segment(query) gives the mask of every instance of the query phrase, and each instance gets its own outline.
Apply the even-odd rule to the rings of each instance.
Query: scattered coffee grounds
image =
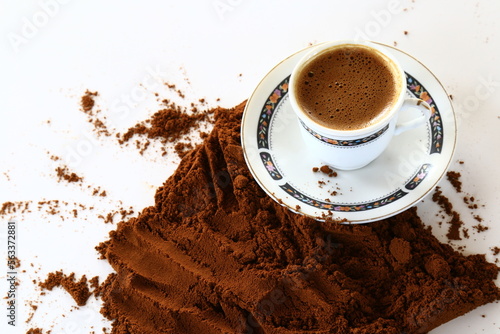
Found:
[[[108,137],[112,135],[111,134],[107,127],[105,123],[105,116],[102,120],[98,116],[101,110],[94,110],[95,102],[95,97],[99,95],[98,92],[90,92],[88,89],[81,98],[80,104],[82,111],[88,116],[87,121],[93,125],[93,131],[99,136],[103,135]]]
[[[163,144],[177,142],[176,152],[179,156],[183,157],[188,150],[192,148],[188,134],[193,130],[199,130],[202,124],[213,123],[213,110],[201,111],[194,106],[189,110],[183,108],[168,100],[164,100],[165,108],[157,112],[148,120],[141,122],[130,128],[123,134],[117,134],[119,143],[124,144],[131,140],[135,135],[147,138],[143,143],[136,141],[136,145],[142,154],[150,145],[150,139],[158,139]],[[185,141],[179,144],[180,139]]]
[[[436,188],[432,198],[433,201],[440,205],[440,207],[452,218],[449,222],[449,229],[447,235],[446,235],[449,240],[461,240],[460,233],[460,229],[464,224],[461,219],[460,214],[453,210],[453,205],[447,197],[443,195],[441,188],[438,186]]]
[[[71,203],[65,201],[57,200],[44,200],[37,202],[37,209],[41,213],[43,209],[46,214],[52,216],[60,214],[60,218],[63,220],[72,214],[75,218],[78,214],[78,210],[93,210],[95,207],[88,207],[80,203],[75,202]]]
[[[109,137],[111,136],[111,134],[104,122],[100,119],[96,118],[94,119],[92,119],[88,122],[90,122],[93,124],[94,128],[94,132],[98,134],[96,135],[103,135]]]
[[[454,211],[451,203],[446,197],[442,195],[442,191],[438,188],[434,195],[433,200],[437,201],[446,212],[446,213],[452,217],[450,224],[450,229],[447,235],[450,240],[460,240],[459,229],[463,224],[458,213]],[[462,183],[460,180],[461,175],[459,172],[449,171],[447,173],[447,178],[458,193],[462,193]],[[471,196],[464,196],[463,200],[469,209],[473,210],[479,208],[478,204],[475,201],[475,197]],[[486,231],[489,228],[481,224],[476,224],[473,228],[479,233]],[[476,214],[472,214],[473,218],[480,223],[484,220],[482,217]],[[468,230],[462,229],[465,238],[469,238]]]
[[[464,238],[468,239],[470,238],[469,229],[465,228],[462,228],[462,231]]]
[[[94,196],[106,197],[107,195],[107,194],[105,190],[101,190],[100,187],[96,187],[98,188],[94,188],[92,194]]]
[[[322,223],[292,212],[275,202],[262,191],[247,169],[240,144],[239,130],[244,103],[230,110],[216,109],[216,126],[204,142],[186,155],[175,172],[157,191],[154,205],[143,210],[138,217],[122,222],[97,249],[115,270],[101,286],[102,314],[113,322],[112,333],[138,333],[145,334],[168,333],[184,334],[201,333],[310,333],[377,334],[424,333],[481,305],[500,299],[500,291],[493,281],[497,276],[499,268],[485,260],[484,255],[464,256],[438,241],[423,224],[413,208],[385,220],[365,225],[341,225],[335,222]]]
[[[324,174],[328,175],[330,177],[337,177],[338,175],[336,171],[332,170],[329,166],[325,165],[324,165],[320,167],[319,170],[320,171]],[[318,167],[314,167],[313,169],[313,173],[315,170],[316,172],[318,171]]]
[[[452,171],[448,171],[446,175],[448,180],[452,185],[458,193],[462,192],[462,183],[460,180],[461,174],[458,172]]]
[[[38,202],[38,212],[39,210],[40,212],[43,207],[47,207],[45,211],[47,214],[52,215],[56,215],[60,213],[61,204],[63,204],[61,201],[57,200],[44,200]]]
[[[114,211],[109,213],[105,215],[107,216],[102,215],[98,215],[98,218],[103,220],[105,224],[112,223],[113,223],[113,219],[115,215]]]
[[[17,211],[16,204],[13,202],[8,201],[3,203],[0,209],[0,214],[3,215],[9,214],[9,213]]]
[[[70,172],[67,166],[62,166],[64,167],[57,167],[55,170],[57,174],[58,180],[61,181],[63,180],[71,183],[74,182],[79,182],[83,180],[83,177],[78,176],[75,172]]]
[[[29,206],[31,202],[27,201],[22,201],[14,202],[9,201],[2,203],[2,204],[0,208],[0,216],[5,216],[14,213],[21,213],[30,212],[30,210]]]
[[[55,287],[60,286],[64,288],[72,297],[74,299],[78,306],[84,306],[91,294],[87,283],[87,279],[84,274],[77,282],[75,279],[75,274],[73,273],[66,275],[61,271],[57,271],[54,273],[49,273],[48,277],[44,282],[40,282],[39,285],[42,289],[46,289],[50,291]]]
[[[493,254],[496,255],[500,254],[500,247],[496,247],[496,246],[492,248]]]
[[[7,257],[7,267],[12,270],[15,268],[19,268],[21,265],[21,260],[17,257],[12,257],[14,258]]]
[[[476,221],[481,222],[485,221],[484,220],[481,216],[477,215],[473,215],[473,217]]]
[[[467,207],[472,210],[478,209],[479,207],[480,206],[476,203],[474,202],[476,201],[475,197],[471,196],[470,197],[466,196],[464,196],[463,200],[466,205],[467,203]],[[484,205],[483,206],[484,208]]]
[[[95,102],[94,97],[98,96],[98,92],[91,92],[88,90],[87,90],[81,99],[81,104],[80,102],[83,111],[87,113],[89,113],[93,108],[95,104]]]
[[[34,315],[36,310],[38,309],[38,305],[37,305],[32,302],[30,302],[29,305],[31,309],[28,315],[28,317],[25,322],[26,323],[30,323]],[[36,280],[35,283],[36,285]]]
[[[38,328],[33,328],[29,329],[26,333],[27,334],[44,334],[42,329]],[[48,334],[51,332],[49,331],[46,333]]]
[[[176,92],[178,96],[182,98],[183,99],[185,98],[185,94],[179,89],[178,90],[175,84],[165,83],[165,87],[166,86],[170,89]]]
[[[488,227],[481,224],[476,224],[478,225],[471,226],[479,233],[486,231],[489,229]]]
[[[123,208],[118,209],[120,210],[110,212],[105,215],[98,215],[98,218],[103,220],[105,224],[109,223],[113,223],[114,222],[114,218],[116,215],[120,215],[120,219],[123,220],[127,217],[132,215],[135,213],[131,206],[128,210]]]

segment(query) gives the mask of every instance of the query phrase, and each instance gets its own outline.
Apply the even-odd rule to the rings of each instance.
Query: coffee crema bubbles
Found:
[[[298,74],[295,92],[298,104],[313,121],[327,128],[344,131],[362,129],[375,124],[395,107],[401,92],[401,76],[395,64],[387,57],[377,50],[368,47],[355,45],[342,45],[322,52],[307,62]]]

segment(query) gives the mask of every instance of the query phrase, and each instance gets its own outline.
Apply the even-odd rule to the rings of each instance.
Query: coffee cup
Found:
[[[404,72],[396,59],[384,48],[374,42],[346,41],[336,41],[321,44],[315,47],[298,62],[292,72],[289,87],[290,103],[297,116],[303,139],[309,151],[324,163],[334,168],[344,170],[352,170],[364,167],[381,155],[395,136],[421,125],[428,121],[431,114],[431,108],[425,101],[413,98],[406,98],[406,80]],[[410,121],[398,124],[398,114],[410,108],[419,108],[421,115]]]

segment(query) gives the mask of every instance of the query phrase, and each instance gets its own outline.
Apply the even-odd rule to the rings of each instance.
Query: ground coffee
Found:
[[[86,276],[84,274],[79,280],[75,280],[75,274],[73,273],[66,275],[61,271],[57,271],[49,274],[47,278],[44,282],[40,282],[39,285],[42,289],[52,290],[54,287],[61,286],[71,295],[77,304],[77,305],[81,306],[85,305],[91,293],[88,287],[87,280]]]
[[[112,333],[156,334],[161,333],[189,334],[198,333],[289,333],[385,334],[424,333],[483,304],[500,299],[500,291],[493,282],[500,268],[486,261],[483,255],[462,256],[448,245],[440,243],[422,223],[414,208],[380,222],[353,226],[318,222],[290,211],[276,203],[264,193],[250,175],[244,160],[239,135],[243,104],[229,110],[216,109],[216,125],[205,141],[185,156],[175,173],[156,192],[155,205],[145,209],[138,217],[120,223],[108,240],[96,247],[115,269],[100,288],[103,301],[102,313],[114,322]]]

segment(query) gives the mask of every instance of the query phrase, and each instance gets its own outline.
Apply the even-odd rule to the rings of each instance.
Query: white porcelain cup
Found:
[[[315,47],[298,62],[292,72],[289,87],[290,103],[298,118],[303,138],[310,152],[324,163],[336,169],[347,170],[357,169],[365,166],[380,156],[387,147],[394,136],[424,124],[431,115],[431,107],[423,100],[412,98],[405,98],[406,88],[406,80],[404,72],[396,59],[380,45],[371,42],[347,41],[326,42]],[[345,45],[367,47],[379,52],[392,63],[395,76],[400,86],[397,87],[398,96],[391,109],[387,111],[374,123],[364,128],[353,130],[340,130],[327,127],[313,120],[297,101],[296,91],[298,75],[306,64],[325,52]],[[398,123],[398,114],[410,108],[417,108],[421,111],[422,115],[410,121],[403,123]],[[333,60],[331,66],[336,66]]]

